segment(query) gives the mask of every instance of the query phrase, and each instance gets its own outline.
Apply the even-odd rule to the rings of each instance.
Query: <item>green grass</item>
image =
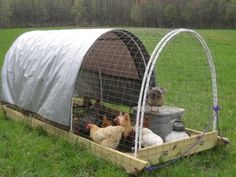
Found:
[[[0,176],[20,176],[24,177],[29,176],[29,177],[38,176],[79,176],[83,177],[100,176],[105,173],[109,176],[113,177],[113,173],[118,174],[125,177],[125,173],[116,167],[97,158],[91,155],[82,145],[78,144],[73,145],[64,140],[52,136],[48,136],[46,132],[41,128],[34,130],[22,123],[17,123],[10,120],[6,119],[1,114],[0,121],[0,169]]]
[[[16,123],[5,118],[2,114],[0,117],[0,176],[128,176],[123,170],[115,167],[108,163],[91,155],[85,148],[77,144],[73,145],[61,139],[49,135],[40,129],[33,130],[27,126],[21,123]],[[220,117],[220,125],[222,133],[231,140],[231,144],[226,147],[217,147],[209,151],[203,152],[196,155],[185,158],[166,168],[150,173],[144,172],[139,176],[177,176],[181,177],[194,176],[198,177],[203,176],[222,176],[233,177],[236,173],[236,146],[235,142],[236,136],[236,96],[235,92],[236,80],[236,62],[235,58],[236,54],[236,30],[198,30],[206,40],[213,54],[217,72],[218,92],[219,104],[221,108]],[[165,101],[169,104],[186,108],[186,112],[184,119],[187,125],[192,125],[202,130],[212,112],[209,108],[211,104],[211,89],[210,76],[204,54],[197,42],[187,35],[181,35],[169,45],[165,49],[157,66],[158,82],[168,89]],[[10,46],[19,34],[33,29],[5,29],[0,31],[0,65],[2,65],[4,56]],[[145,44],[149,51],[152,51],[157,41],[169,30],[141,29],[131,29],[130,30],[137,34]]]

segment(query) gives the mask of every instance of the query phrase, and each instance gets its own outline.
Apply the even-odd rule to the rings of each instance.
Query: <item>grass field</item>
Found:
[[[63,140],[49,135],[39,128],[34,130],[23,124],[16,123],[7,119],[2,114],[0,117],[0,176],[55,176],[89,176],[87,177],[96,176],[100,177],[103,176],[118,177],[127,175],[124,171],[104,161],[93,156],[83,147],[77,144],[73,145]],[[166,176],[187,177],[192,176],[199,177],[206,176],[215,177],[219,176],[233,177],[236,173],[236,109],[236,96],[235,92],[236,84],[236,30],[198,30],[206,40],[213,54],[217,73],[219,104],[221,108],[220,117],[220,125],[222,134],[230,139],[231,144],[226,147],[219,146],[209,151],[203,152],[193,156],[187,157],[168,167],[151,173],[145,172],[141,173],[140,176]],[[187,64],[189,67],[184,72],[188,73],[190,72],[196,75],[188,75],[178,76],[175,74],[183,71],[180,64],[180,71],[178,71],[176,65],[181,63],[173,60],[162,60],[160,66],[174,64],[170,67],[177,69],[160,70],[160,75],[163,75],[161,82],[170,89],[172,85],[168,85],[167,80],[175,77],[177,81],[175,87],[178,85],[179,90],[183,90],[179,84],[181,80],[190,77],[193,81],[195,76],[199,79],[204,78],[203,81],[210,79],[204,76],[204,72],[199,72],[196,68],[205,70],[204,66]],[[0,29],[0,66],[2,66],[6,52],[14,40],[22,33],[34,29]],[[156,40],[158,40],[169,30],[158,30],[154,39],[145,42],[148,38],[143,29],[136,30],[130,29],[136,32],[138,36],[143,39],[150,52],[152,49]],[[166,51],[166,58],[170,58],[177,57],[186,61],[189,55],[186,52],[193,52],[196,47],[192,47],[192,51],[186,50],[182,55],[175,53],[171,48]],[[210,97],[199,94],[196,95],[192,94],[192,98],[198,105],[202,105]],[[195,46],[191,43],[187,43],[188,39],[183,36],[182,41],[186,41],[182,45],[181,41],[176,41],[177,49],[184,51],[184,48],[177,46]],[[174,97],[169,97],[166,101],[175,102],[187,106],[190,102],[182,102],[177,99],[170,100]],[[195,91],[204,87],[191,82],[193,89],[188,91]],[[195,53],[194,57],[201,55],[201,53]],[[211,85],[205,85],[205,89]],[[192,58],[192,62],[197,62]],[[168,77],[164,75],[168,72]],[[170,90],[169,95],[173,94]],[[199,120],[195,119],[196,123]],[[172,50],[172,52],[167,51]]]

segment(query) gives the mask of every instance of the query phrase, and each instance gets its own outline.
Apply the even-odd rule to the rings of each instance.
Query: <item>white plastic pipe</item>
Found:
[[[211,72],[213,101],[213,105],[216,106],[218,105],[217,100],[217,93],[216,74],[215,69],[211,53],[206,43],[202,37],[196,32],[192,30],[188,29],[178,29],[170,32],[162,38],[162,39],[158,44],[154,50],[151,56],[148,64],[145,71],[142,83],[139,100],[138,105],[136,121],[136,133],[137,131],[135,138],[135,156],[137,156],[138,146],[138,142],[139,144],[139,149],[141,148],[142,138],[141,140],[142,134],[143,122],[145,109],[146,101],[146,96],[147,94],[150,81],[155,65],[158,60],[161,53],[167,44],[173,39],[180,33],[186,32],[191,33],[199,40],[205,51],[207,56],[208,60],[209,67]],[[213,129],[215,132],[217,123],[218,118],[216,113],[213,122]]]
[[[135,157],[137,157],[138,145],[139,142],[139,148],[141,145],[141,140],[140,142],[141,137],[138,135],[142,134],[142,129],[141,129],[139,124],[140,122],[141,104],[143,99],[144,89],[147,78],[148,73],[150,69],[152,63],[155,58],[155,56],[161,45],[165,42],[168,37],[174,33],[175,33],[179,30],[173,30],[164,36],[157,45],[154,50],[146,67],[146,68],[143,79],[141,87],[139,99],[138,103],[137,112],[136,120],[135,135]]]

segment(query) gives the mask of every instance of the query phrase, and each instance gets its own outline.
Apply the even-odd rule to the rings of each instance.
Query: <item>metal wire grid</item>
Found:
[[[102,127],[103,116],[106,115],[111,124],[114,118],[121,112],[129,112],[133,127],[134,127],[136,120],[133,110],[133,107],[138,105],[138,99],[145,70],[149,56],[144,46],[148,46],[147,50],[151,53],[157,42],[163,34],[162,32],[152,29],[147,30],[131,29],[131,31],[141,39],[144,45],[140,45],[145,54],[145,63],[143,57],[137,49],[136,44],[125,33],[111,33],[101,37],[93,46],[88,53],[79,73],[75,95],[80,98],[82,103],[84,97],[88,97],[91,101],[91,105],[83,105],[86,107],[78,107],[81,111],[86,108],[88,118],[84,118],[82,127],[88,122],[92,122]],[[165,49],[161,54],[160,61],[155,68],[155,75],[151,75],[149,88],[155,85],[155,81],[159,85],[167,88],[167,93],[165,97],[166,103],[168,106],[182,107],[186,110],[183,119],[188,128],[202,129],[207,122],[207,119],[212,116],[211,103],[212,98],[211,81],[211,73],[209,72],[208,59],[206,54],[199,42],[188,34],[184,34],[169,43]],[[134,148],[134,136],[127,143],[122,144],[119,150],[127,152],[133,152]],[[89,131],[81,131],[81,125],[76,125],[80,127],[77,133],[88,138],[89,138]],[[80,115],[76,114],[76,106],[74,112],[74,118],[81,119]]]

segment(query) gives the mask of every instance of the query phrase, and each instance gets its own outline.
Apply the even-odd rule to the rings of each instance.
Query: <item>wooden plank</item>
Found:
[[[195,130],[188,128],[185,129],[186,133],[190,134],[191,136],[196,135],[202,134],[202,132],[200,131]]]
[[[3,109],[7,117],[15,121],[22,122],[26,122],[24,123],[28,124],[34,128],[40,126],[42,127],[49,133],[65,139],[70,142],[75,143],[81,143],[85,145],[94,155],[104,159],[118,166],[122,167],[129,173],[135,173],[142,170],[144,168],[150,164],[147,161],[133,157],[134,156],[124,153],[120,152],[116,150],[109,148],[103,146],[87,139],[86,139],[74,134],[58,128],[46,123],[41,121],[25,115],[4,105],[2,105],[2,109]]]
[[[217,138],[217,143],[220,144],[229,144],[230,142],[228,138],[224,137],[222,137],[218,135]],[[197,135],[203,133],[200,131],[195,130],[187,128],[186,127],[186,132],[191,134],[192,135]]]
[[[184,156],[192,154],[209,149],[213,147],[217,144],[217,132],[208,132],[203,135],[199,134],[186,139],[174,142],[166,143],[162,145],[158,146],[154,146],[146,148],[139,150],[138,155],[139,158],[148,161],[152,164],[157,164],[161,162],[165,162],[176,158],[182,156]]]
[[[63,138],[73,143],[78,142],[86,145],[89,150],[95,155],[113,163],[118,166],[123,167],[126,171],[130,173],[134,173],[141,170],[147,166],[151,164],[157,164],[161,162],[165,162],[174,159],[178,157],[192,154],[209,149],[215,146],[219,140],[219,137],[217,137],[217,132],[209,132],[202,134],[202,132],[190,129],[187,129],[187,132],[191,134],[192,136],[186,139],[174,142],[166,143],[162,145],[144,148],[138,151],[138,158],[135,158],[132,153],[123,153],[103,146],[87,139],[83,138],[79,136],[46,123],[41,121],[25,115],[6,106],[2,106],[6,113],[7,117],[8,117],[16,121],[22,121],[29,124],[33,127],[41,126],[48,132]]]
[[[229,139],[225,137],[217,136],[217,143],[222,145],[229,144],[230,144],[230,140]]]

